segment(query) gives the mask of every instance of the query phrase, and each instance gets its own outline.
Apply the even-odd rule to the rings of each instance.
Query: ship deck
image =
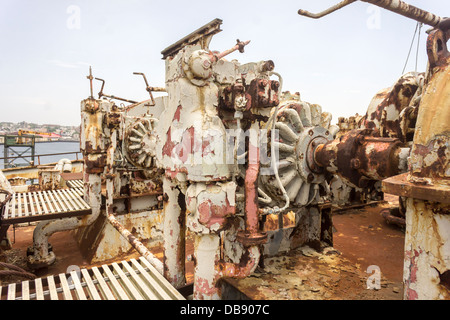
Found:
[[[402,288],[404,233],[399,227],[387,223],[380,214],[381,210],[387,207],[397,206],[396,197],[387,195],[384,203],[341,211],[333,214],[334,233],[333,238],[334,246],[320,253],[303,246],[286,254],[264,259],[263,264],[249,277],[240,280],[228,279],[223,282],[223,299],[283,300],[402,300]],[[54,275],[65,274],[74,266],[90,270],[108,265],[138,260],[141,256],[136,252],[94,265],[89,265],[82,255],[71,231],[54,233],[49,239],[57,258],[53,265],[35,272],[37,277],[44,278]],[[10,238],[13,242],[13,248],[3,253],[5,262],[15,264],[27,271],[26,249],[32,245],[33,225],[20,225],[8,230]],[[186,270],[187,286],[182,291],[188,299],[193,281],[193,261],[187,261]],[[368,289],[367,284],[374,272],[373,265],[381,271],[380,287]],[[25,279],[12,276],[2,277],[2,286]],[[186,247],[187,256],[193,253],[193,246],[189,241]],[[154,255],[162,261],[163,257],[163,250],[155,250]],[[7,294],[4,290],[2,298],[6,299]]]

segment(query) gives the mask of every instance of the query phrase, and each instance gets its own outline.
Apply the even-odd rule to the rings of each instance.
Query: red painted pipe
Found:
[[[252,143],[252,137],[250,137],[248,147],[248,166],[246,171],[245,180],[245,197],[246,229],[246,234],[254,235],[258,233],[259,219],[258,214],[259,210],[258,205],[258,181],[257,181],[260,169],[259,148],[258,146]],[[251,132],[250,135],[254,134],[256,132]]]

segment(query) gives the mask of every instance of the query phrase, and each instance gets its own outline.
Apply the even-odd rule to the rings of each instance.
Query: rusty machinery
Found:
[[[186,240],[191,234],[194,239],[194,299],[220,299],[219,280],[225,277],[241,278],[250,275],[266,256],[280,253],[305,244],[318,249],[333,244],[330,196],[333,192],[333,179],[337,177],[350,186],[357,188],[373,187],[380,180],[407,172],[409,155],[418,149],[411,139],[420,117],[421,93],[434,69],[430,69],[424,79],[405,74],[392,89],[377,94],[358,128],[338,135],[338,126],[331,125],[331,114],[322,111],[321,106],[302,101],[298,95],[282,91],[282,78],[275,70],[272,60],[242,64],[235,60],[229,61],[224,58],[234,51],[242,52],[249,42],[237,41],[236,45],[222,53],[209,50],[210,39],[220,31],[221,20],[215,19],[162,51],[166,67],[165,88],[151,87],[144,78],[151,99],[139,102],[103,94],[104,80],[97,100],[92,95],[92,73],[87,77],[91,82],[91,96],[81,102],[81,149],[85,163],[84,177],[85,197],[92,207],[92,215],[86,218],[73,218],[66,223],[52,222],[37,235],[34,246],[42,254],[34,256],[38,262],[50,263],[47,238],[54,231],[80,228],[80,243],[105,242],[108,250],[112,250],[115,242],[106,234],[107,222],[147,259],[177,288],[185,286]],[[147,248],[157,240],[163,245],[164,257],[162,264]],[[437,28],[430,35],[435,34],[434,50],[438,50],[446,41],[448,34]],[[432,150],[448,145],[448,132],[446,138],[427,145]],[[141,216],[141,220],[124,220],[123,215]],[[443,59],[438,51],[436,61],[441,69]],[[114,100],[132,103],[127,106],[115,104]],[[163,96],[153,97],[155,91],[166,92]]]
[[[229,61],[223,58],[234,51],[243,52],[249,41],[239,41],[230,49],[220,53],[209,50],[209,41],[219,30],[222,20],[216,19],[162,51],[166,66],[166,88],[151,87],[143,74],[150,100],[138,102],[103,94],[104,80],[88,75],[91,85],[91,97],[81,102],[81,150],[84,154],[86,198],[96,210],[95,217],[102,206],[101,193],[106,218],[138,251],[152,261],[157,268],[176,288],[185,285],[186,238],[193,234],[195,267],[194,274],[194,299],[220,298],[219,280],[224,277],[247,277],[263,260],[263,255],[272,255],[306,243],[318,248],[332,243],[330,206],[323,199],[330,192],[324,171],[313,163],[314,146],[331,141],[337,132],[337,126],[331,125],[331,114],[322,111],[321,106],[301,101],[298,95],[282,92],[282,77],[274,71],[274,64],[272,60],[241,64],[235,60]],[[136,198],[145,198],[149,201],[157,201],[162,207],[161,220],[156,228],[161,228],[164,252],[163,267],[143,244],[144,239],[148,246],[153,239],[145,239],[136,230],[139,226],[133,224],[131,233],[119,220],[122,212],[134,212]],[[92,93],[92,79],[102,80],[102,88],[96,100]],[[94,229],[98,223],[79,222],[77,228]],[[155,91],[166,91],[167,95],[152,97]],[[127,106],[115,104],[114,100],[131,103]]]
[[[365,116],[360,119],[360,128],[348,131],[338,139],[319,146],[315,152],[315,161],[320,166],[325,167],[343,177],[353,185],[364,183],[366,179],[382,181],[382,188],[384,192],[400,196],[406,228],[403,278],[405,299],[450,299],[450,209],[449,205],[450,185],[449,137],[450,133],[449,67],[450,55],[447,48],[447,42],[450,37],[450,19],[444,19],[398,0],[362,0],[382,7],[433,27],[428,32],[427,46],[428,64],[425,74],[406,74],[388,91],[381,92],[375,97]],[[346,0],[318,14],[313,14],[300,9],[299,14],[314,18],[318,18],[354,2],[354,0]],[[396,219],[388,214],[387,218]]]

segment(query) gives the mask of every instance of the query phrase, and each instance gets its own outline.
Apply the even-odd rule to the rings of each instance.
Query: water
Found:
[[[80,143],[77,141],[66,141],[62,142],[59,141],[55,142],[35,142],[35,164],[39,164],[43,165],[48,163],[57,162],[61,159],[77,160],[77,154],[68,154],[48,156],[42,156],[48,154],[71,152],[80,152]],[[17,147],[13,147],[13,149],[20,154],[28,148]],[[19,165],[22,164],[26,164],[26,161],[22,159],[15,159],[14,162]],[[4,148],[3,144],[0,144],[0,158],[4,157]],[[0,160],[0,168],[4,169],[4,160]],[[18,155],[11,151],[10,152],[9,157],[13,157]],[[23,154],[24,155],[31,155],[31,149]],[[82,159],[81,153],[78,153],[78,159]],[[32,158],[28,157],[25,159],[29,160]],[[39,160],[37,155],[40,155]]]

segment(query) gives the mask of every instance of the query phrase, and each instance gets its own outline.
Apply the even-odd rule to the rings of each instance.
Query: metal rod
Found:
[[[317,13],[312,13],[305,10],[299,9],[298,12],[299,15],[302,15],[310,18],[317,19],[329,14],[350,4],[356,1],[357,0],[345,0],[321,12]]]
[[[160,274],[163,274],[163,265],[161,261],[157,258],[128,230],[115,218],[113,214],[107,214],[108,220],[115,229],[118,230],[123,237],[128,240],[128,241],[132,246],[135,249],[151,264],[153,265]]]
[[[49,154],[35,155],[35,156],[39,158],[40,157],[60,155],[77,154],[77,155],[82,152],[64,152],[62,153],[53,153]],[[0,160],[9,159],[18,159],[28,157],[34,157],[31,155],[19,155],[21,156],[13,157],[1,157]]]
[[[93,79],[92,73],[92,69],[90,65],[89,70],[89,76],[88,74],[87,79],[89,79],[90,83],[90,99],[93,99],[93,85],[92,81]]]
[[[396,13],[412,19],[425,24],[435,27],[437,27],[443,19],[440,17],[429,12],[411,5],[399,0],[361,0],[361,1],[375,5]],[[298,10],[298,14],[311,18],[317,19],[344,7],[356,1],[357,0],[345,0],[321,12],[317,13],[312,13],[302,9]]]
[[[100,78],[93,78],[95,79],[102,82],[102,84],[99,94],[98,92],[99,99],[103,96],[112,99],[120,100],[122,101],[134,104],[138,102],[136,101],[135,101],[118,97],[111,95],[107,95],[103,93],[103,89],[105,84],[105,80]]]
[[[442,18],[429,12],[416,7],[399,0],[360,0],[368,3],[384,8],[388,10],[404,16],[431,26],[436,27],[441,22]]]

